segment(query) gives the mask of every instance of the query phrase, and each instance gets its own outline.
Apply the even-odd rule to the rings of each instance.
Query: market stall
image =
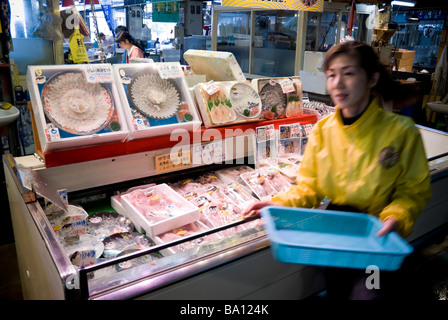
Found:
[[[313,123],[335,110],[321,104],[303,103],[300,77],[260,79],[252,82],[234,78],[240,73],[237,65],[226,69],[228,78],[200,83],[195,89],[186,87],[185,76],[178,63],[153,63],[125,67],[95,66],[81,71],[79,66],[58,69],[32,66],[28,74],[38,151],[38,156],[15,157],[4,155],[3,160],[23,291],[26,299],[303,299],[321,291],[324,285],[319,267],[280,263],[273,258],[264,224],[260,218],[242,219],[244,208],[255,201],[269,198],[292,185]],[[418,241],[448,222],[448,201],[444,195],[448,182],[447,134],[420,126],[432,175],[433,197],[419,219],[408,241]],[[79,84],[75,87],[67,86],[65,78],[70,71]],[[95,103],[102,108],[87,108],[90,99],[108,103]],[[195,58],[200,60],[204,53],[193,52]],[[232,63],[233,59],[224,59],[224,64]]]

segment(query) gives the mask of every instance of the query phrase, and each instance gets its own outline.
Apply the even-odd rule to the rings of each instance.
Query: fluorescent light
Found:
[[[392,1],[391,4],[392,6],[396,5],[394,6],[402,6],[413,7],[415,6],[415,2],[405,1]]]

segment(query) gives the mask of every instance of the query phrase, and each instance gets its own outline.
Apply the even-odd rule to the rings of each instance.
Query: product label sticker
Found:
[[[132,121],[135,129],[138,130],[143,130],[149,127],[149,126],[146,121],[142,118],[138,117],[140,118],[134,118]]]
[[[281,79],[277,82],[279,83],[282,89],[283,93],[293,93],[295,92],[295,88],[294,83],[291,79],[285,78],[287,79]]]
[[[183,71],[179,63],[177,62],[165,62],[163,63],[157,63],[157,70],[159,74],[162,79],[168,79],[179,78],[183,76]]]
[[[291,134],[290,138],[293,139],[299,139],[301,136],[301,127],[300,123],[295,123],[290,125],[291,129]]]
[[[218,84],[212,80],[202,85],[202,87],[207,93],[207,94],[211,96],[212,95],[216,93],[220,90],[220,88],[219,84]]]
[[[59,129],[52,124],[47,124],[47,129],[45,129],[45,134],[47,141],[56,141],[61,139],[59,132]]]
[[[73,265],[75,265],[79,267],[83,267],[95,264],[96,262],[96,255],[95,250],[81,250],[83,251],[78,251],[74,252],[70,258],[70,262],[71,261]]]
[[[92,64],[86,67],[86,69],[85,74],[87,82],[98,83],[110,83],[113,81],[112,72],[112,66],[110,65],[104,65],[100,64],[96,65]]]

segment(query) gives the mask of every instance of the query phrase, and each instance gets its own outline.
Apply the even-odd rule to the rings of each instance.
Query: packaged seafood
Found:
[[[190,236],[206,231],[211,229],[199,221],[192,223],[188,224],[159,235],[154,238],[155,244],[164,244],[168,243]],[[171,253],[175,253],[184,251],[221,238],[220,234],[216,233],[212,233],[185,243],[186,242],[168,248],[167,251]]]
[[[230,124],[242,123],[250,121],[258,121],[261,116],[261,100],[258,94],[252,87],[248,81],[221,81],[223,82],[200,83],[194,87],[195,96],[205,128]]]
[[[130,219],[115,212],[104,211],[91,214],[86,220],[87,228],[87,233],[96,236],[100,240],[117,233],[127,232],[131,232],[134,230],[134,226]]]
[[[40,144],[43,152],[87,146],[119,141],[123,141],[129,132],[119,95],[112,74],[112,64],[96,64],[94,65],[77,65],[29,66],[27,72],[27,82],[33,109],[33,113]]]
[[[132,220],[134,224],[139,226],[145,231],[147,235],[151,237],[195,221],[200,218],[200,214],[198,208],[192,204],[166,184],[158,184],[156,186],[134,190],[121,196],[121,202],[124,208],[127,212],[127,216]]]
[[[200,127],[201,121],[196,109],[195,103],[187,84],[179,63],[134,63],[132,64],[122,64],[114,65],[114,75],[129,130],[128,140],[171,134],[172,130],[179,129],[193,131]],[[163,72],[167,70],[181,70],[178,72]]]
[[[264,118],[269,120],[290,117],[296,117],[302,115],[303,111],[303,99],[302,84],[299,76],[294,76],[292,77],[277,77],[252,79],[252,85],[256,91],[260,96],[262,103],[262,113]]]

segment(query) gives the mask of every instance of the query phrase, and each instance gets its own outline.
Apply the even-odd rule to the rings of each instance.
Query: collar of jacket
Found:
[[[344,124],[341,114],[341,110],[336,106],[336,119],[338,124],[342,127],[347,130],[354,129],[359,130],[359,128],[368,128],[375,124],[379,124],[378,120],[378,116],[384,111],[380,106],[377,98],[373,98],[369,105],[360,118],[356,120],[353,124],[347,125]]]

